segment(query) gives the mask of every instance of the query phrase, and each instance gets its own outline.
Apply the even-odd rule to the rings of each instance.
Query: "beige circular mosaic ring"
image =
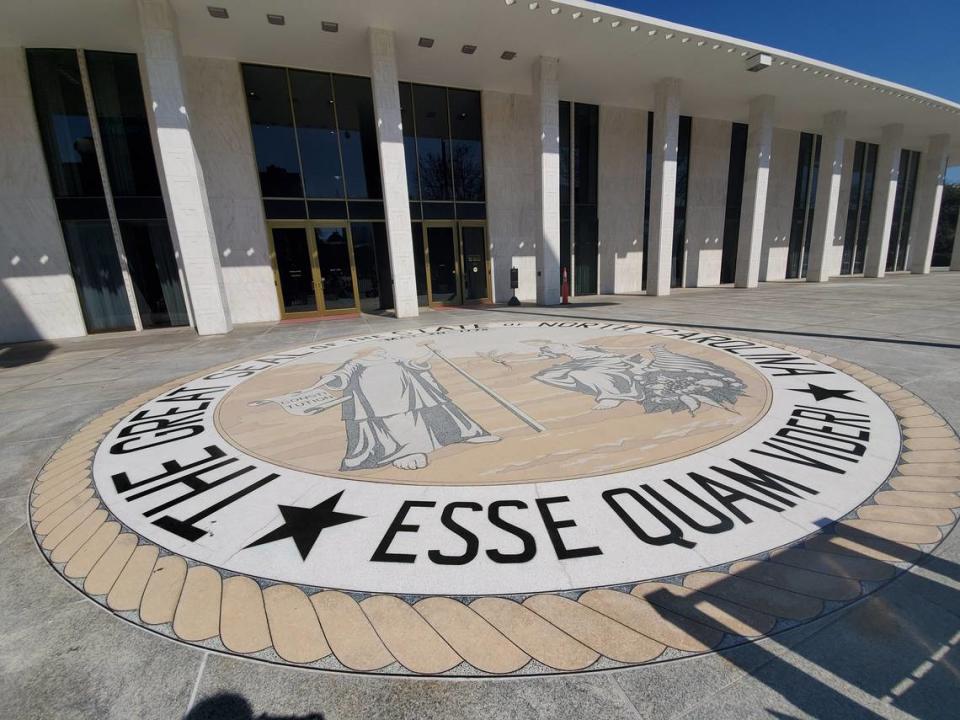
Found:
[[[555,321],[453,325],[343,338],[214,369],[155,388],[94,419],[59,449],[43,467],[31,493],[30,516],[37,543],[52,567],[90,599],[126,620],[179,641],[261,660],[332,671],[457,677],[563,673],[615,668],[697,655],[762,637],[830,613],[879,588],[933,549],[955,525],[960,504],[960,441],[945,420],[913,393],[857,365],[792,346],[645,324]]]

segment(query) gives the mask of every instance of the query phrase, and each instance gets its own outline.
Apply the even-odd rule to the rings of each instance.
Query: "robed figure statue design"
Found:
[[[538,358],[566,358],[563,362],[534,374],[534,379],[552,386],[592,396],[595,401],[594,409],[605,410],[616,408],[624,402],[639,402],[647,413],[686,410],[692,415],[704,405],[719,407],[731,411],[738,398],[746,392],[746,386],[736,375],[715,363],[669,351],[661,345],[652,346],[650,358],[640,354],[624,356],[596,347],[562,343],[551,343],[540,346]]]
[[[432,374],[429,356],[413,360],[401,359],[379,348],[354,357],[321,378],[314,386],[343,391],[342,416],[346,432],[346,449],[340,470],[372,469],[391,464],[400,469],[414,470],[426,467],[430,453],[442,447],[457,443],[488,443],[500,440],[498,436],[490,434],[452,401],[447,391]]]

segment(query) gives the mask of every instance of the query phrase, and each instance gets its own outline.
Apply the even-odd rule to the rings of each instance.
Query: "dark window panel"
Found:
[[[401,107],[401,118],[403,130],[405,161],[406,167],[409,199],[415,201],[420,199],[418,160],[412,90],[411,83],[401,82],[399,86],[399,92]]]
[[[54,197],[100,197],[104,195],[79,69],[78,59],[75,50],[27,49],[26,55],[31,86],[41,139]]]
[[[351,200],[349,203],[349,215],[351,219],[364,220],[383,220],[385,217],[384,205],[382,201],[357,201]]]
[[[422,206],[423,219],[455,219],[455,208],[453,202],[424,202]]]
[[[136,196],[161,196],[160,184],[145,105],[136,54],[85,51],[87,67],[111,189],[113,197]]]
[[[818,134],[815,137],[813,162],[811,170],[810,189],[808,196],[808,205],[806,217],[806,230],[804,239],[802,265],[800,276],[806,278],[808,269],[810,248],[812,239],[820,164],[821,160],[822,136]]]
[[[451,155],[446,88],[422,85],[413,85],[413,95],[417,136],[418,163],[422,198],[425,201],[440,201],[453,199]]]
[[[370,78],[334,75],[333,79],[342,161],[347,197],[357,199],[382,199],[378,144]]]
[[[850,177],[851,181],[844,230],[840,274],[845,275],[852,274],[855,258],[857,234],[859,226],[859,215],[861,207],[861,196],[864,177],[864,169],[866,150],[866,143],[856,141],[852,168]]]
[[[683,284],[687,203],[692,125],[692,118],[688,116],[680,116],[677,164],[674,230],[672,254],[672,264],[671,285],[678,288]]]
[[[481,201],[485,199],[481,104],[481,95],[478,91],[451,89],[448,92],[452,147],[453,181],[457,200],[472,201]]]
[[[597,207],[593,205],[581,205],[577,204],[574,216],[575,233],[574,262],[575,269],[574,276],[574,290],[577,295],[597,294],[598,249],[598,226]]]
[[[339,155],[333,91],[330,74],[293,70],[289,70],[291,95],[302,169],[305,194],[311,198],[344,198],[343,173]]]
[[[179,279],[179,274],[166,221],[158,220],[120,220],[120,232],[141,319],[144,328],[188,325],[188,317]]]
[[[651,198],[652,164],[653,132],[654,114],[651,110],[647,115],[647,124],[645,160],[644,210],[642,268],[641,288],[646,289],[647,268],[650,230],[650,210]]]
[[[105,198],[101,197],[85,198],[78,198],[69,197],[56,199],[56,204],[60,221],[65,222],[71,220],[97,220],[109,218],[108,210]]]
[[[422,210],[421,203],[416,202],[409,203],[410,208],[410,212],[411,218],[415,220],[422,219]]]
[[[352,223],[351,230],[358,289],[361,311],[366,312],[382,311],[393,308],[393,301],[387,244],[386,225],[381,222]]]
[[[162,197],[114,197],[114,203],[116,214],[119,219],[162,219],[166,217],[164,204]]]
[[[721,261],[721,283],[730,283],[735,281],[737,253],[741,219],[746,153],[749,130],[747,124],[733,123],[731,133],[731,141],[728,171],[723,239]]]
[[[865,166],[859,227],[857,233],[857,243],[853,273],[860,273],[864,272],[864,263],[869,233],[870,216],[872,210],[873,194],[876,182],[876,170],[879,146],[875,144],[869,144]]]
[[[62,223],[64,238],[87,330],[92,333],[97,332],[134,329],[134,323],[125,288],[111,226],[109,220],[87,221],[66,220]]]
[[[571,257],[571,229],[570,225],[571,199],[571,187],[570,183],[571,175],[571,128],[570,123],[571,105],[570,101],[559,101],[559,141],[560,205],[560,259],[561,275],[564,268],[569,272]]]
[[[426,306],[430,303],[427,290],[426,265],[424,248],[423,227],[422,223],[418,222],[411,222],[413,240],[415,275],[419,306]]]
[[[335,201],[309,200],[307,203],[309,217],[313,219],[324,219],[339,220],[347,217],[347,203],[344,201]]]
[[[296,136],[293,121],[286,69],[243,64],[242,68],[254,147],[262,195],[270,198],[303,197]]]
[[[458,219],[467,220],[479,220],[486,219],[486,207],[485,203],[456,203],[456,214]]]
[[[597,205],[598,169],[598,142],[599,106],[577,103],[574,106],[574,143],[573,150],[574,172],[574,191],[573,202],[577,205]]]
[[[302,199],[298,200],[274,199],[264,199],[263,203],[266,219],[306,219],[307,215],[305,202]]]

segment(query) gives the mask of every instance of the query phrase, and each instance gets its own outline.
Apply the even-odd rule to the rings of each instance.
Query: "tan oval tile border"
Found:
[[[761,341],[834,367],[867,385],[887,403],[899,420],[904,443],[896,470],[869,500],[830,527],[793,544],[724,566],[634,585],[525,596],[419,597],[349,593],[261,581],[186,560],[148,542],[117,522],[97,497],[91,475],[91,460],[107,431],[143,403],[209,370],[173,381],[142,394],[94,419],[56,451],[37,476],[30,498],[31,525],[38,547],[52,566],[87,597],[122,618],[153,632],[208,649],[265,661],[324,670],[382,674],[460,677],[551,674],[618,668],[687,657],[753,640],[820,617],[877,590],[934,548],[955,525],[960,504],[960,440],[948,423],[921,399],[887,379],[857,365],[793,346]]]

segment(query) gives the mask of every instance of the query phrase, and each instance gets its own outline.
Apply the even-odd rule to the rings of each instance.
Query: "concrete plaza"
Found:
[[[677,325],[787,343],[854,362],[916,393],[956,427],[960,426],[960,275],[937,272],[927,276],[892,274],[881,280],[841,279],[826,283],[767,283],[749,293],[723,288],[681,290],[668,297],[602,296],[583,298],[566,307],[491,307],[425,311],[415,320],[368,316],[312,322],[242,325],[227,335],[199,337],[189,328],[0,347],[0,718],[19,718],[496,718],[949,717],[960,694],[960,538],[953,532],[921,563],[869,596],[817,620],[749,644],[696,657],[621,670],[548,677],[460,680],[375,677],[281,667],[218,653],[157,636],[103,611],[54,572],[37,548],[28,519],[29,492],[39,470],[54,451],[87,421],[136,395],[174,379],[213,366],[338,336],[429,325],[540,318],[595,319]]]

